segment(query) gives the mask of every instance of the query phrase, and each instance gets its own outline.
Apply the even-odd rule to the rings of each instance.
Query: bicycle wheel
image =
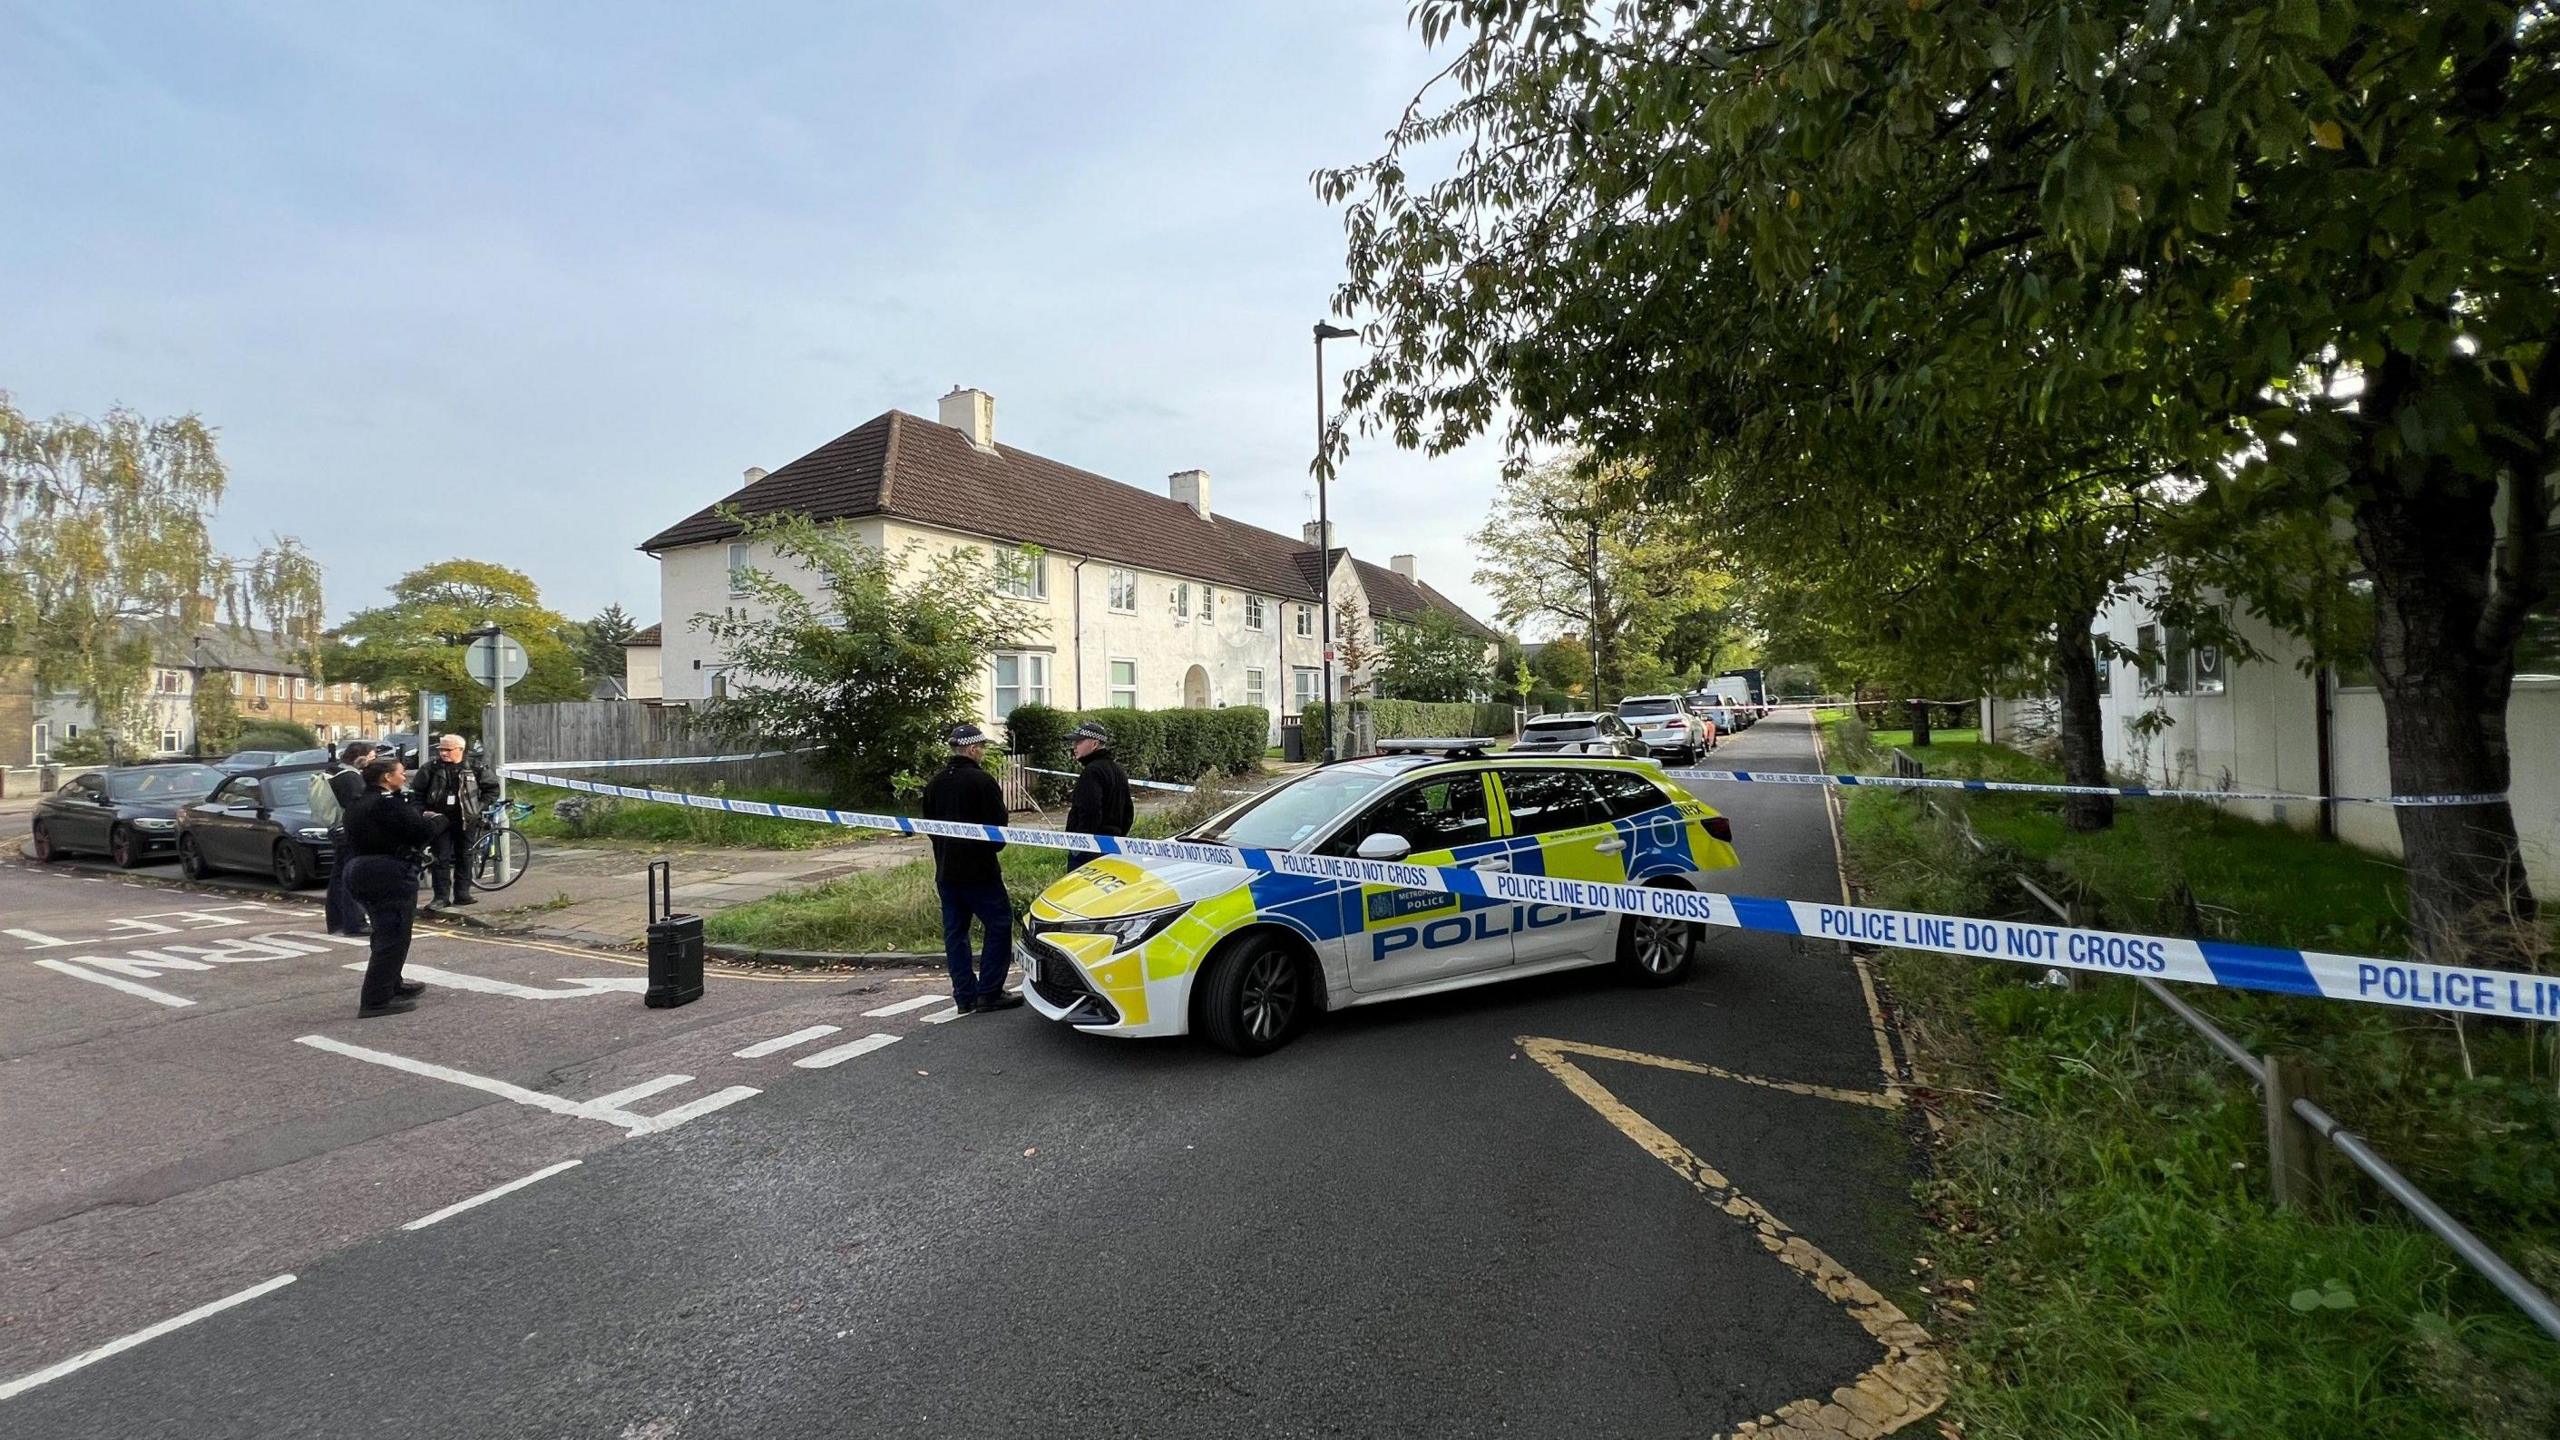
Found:
[[[520,832],[507,825],[490,829],[475,847],[474,885],[483,890],[503,890],[517,881],[529,866],[532,850],[529,840]]]

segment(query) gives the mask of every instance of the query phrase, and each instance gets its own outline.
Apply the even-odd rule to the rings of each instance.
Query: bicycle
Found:
[[[492,803],[485,812],[485,825],[472,843],[473,883],[480,890],[501,891],[519,880],[529,865],[532,853],[530,842],[511,822],[531,817],[535,810],[531,804],[510,801]]]

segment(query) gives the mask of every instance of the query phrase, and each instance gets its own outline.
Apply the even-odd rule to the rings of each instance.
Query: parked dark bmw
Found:
[[[308,886],[326,875],[334,859],[327,826],[312,811],[314,789],[326,786],[322,766],[304,765],[230,776],[209,796],[180,810],[177,843],[180,863],[187,876],[199,879],[219,870],[268,874],[287,890]]]
[[[220,772],[198,764],[152,764],[112,768],[76,777],[39,802],[31,820],[34,856],[43,863],[69,853],[104,853],[127,869],[168,854],[175,848],[179,808],[208,794],[221,779]]]

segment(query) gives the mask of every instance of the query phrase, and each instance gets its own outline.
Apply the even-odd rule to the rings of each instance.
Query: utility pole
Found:
[[[1329,521],[1328,488],[1329,461],[1326,451],[1325,389],[1322,345],[1329,338],[1353,338],[1357,332],[1320,321],[1313,326],[1316,376],[1316,472],[1319,509],[1318,531],[1323,702],[1325,713],[1325,734],[1322,758],[1327,764],[1337,759],[1335,703],[1333,679],[1335,645],[1330,587],[1333,549]]]
[[[1595,708],[1606,708],[1602,685],[1604,645],[1603,637],[1603,592],[1600,568],[1600,527],[1597,506],[1586,511],[1587,561],[1591,593],[1591,631],[1589,648],[1592,658],[1592,695]]]

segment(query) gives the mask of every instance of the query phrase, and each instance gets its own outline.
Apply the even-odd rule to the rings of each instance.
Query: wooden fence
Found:
[[[507,764],[533,766],[552,761],[673,759],[757,750],[761,745],[721,738],[690,709],[619,701],[589,701],[509,706],[506,725]],[[733,787],[821,788],[822,782],[805,755],[789,755],[715,764],[623,765],[595,773],[578,772],[582,778],[609,779],[617,783],[696,789],[714,781]]]

